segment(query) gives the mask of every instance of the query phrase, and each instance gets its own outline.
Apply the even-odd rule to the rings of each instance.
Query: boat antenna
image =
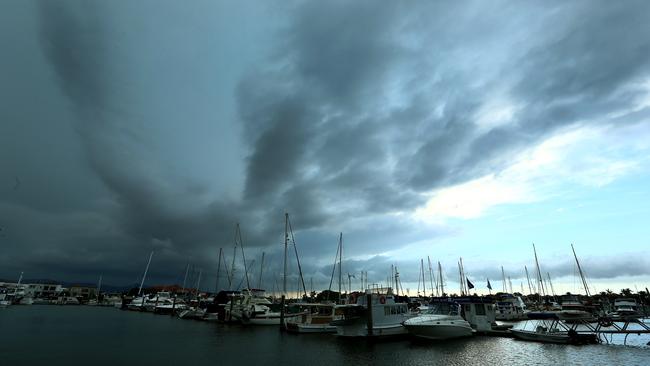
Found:
[[[151,262],[154,252],[153,250],[150,254],[147,265],[144,272],[139,289],[138,294],[138,296],[140,296],[144,282],[146,278],[147,273]],[[21,277],[22,279],[22,275],[21,273]]]
[[[574,248],[573,243],[571,243],[571,246],[574,256],[579,272],[585,290],[586,296],[590,297],[590,294],[588,286],[583,272],[579,262]]]

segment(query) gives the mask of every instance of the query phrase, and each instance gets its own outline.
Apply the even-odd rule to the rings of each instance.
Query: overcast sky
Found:
[[[102,273],[106,284],[138,283],[151,251],[155,251],[147,284],[181,282],[187,263],[203,271],[204,289],[214,290],[220,247],[231,265],[235,224],[239,222],[256,286],[262,250],[266,253],[263,288],[281,282],[285,212],[289,213],[307,283],[320,290],[328,287],[339,233],[344,232],[344,274],[369,271],[370,282],[385,282],[392,263],[399,268],[404,287],[416,293],[420,259],[442,262],[447,286],[457,289],[459,256],[463,258],[466,274],[482,293],[488,277],[495,289],[501,289],[501,265],[516,290],[527,287],[523,266],[534,269],[532,242],[536,244],[543,274],[550,273],[557,291],[581,291],[569,245],[573,242],[594,291],[645,288],[650,282],[650,9],[649,1],[443,1],[439,2],[317,1],[20,1],[0,1],[0,278],[44,278],[94,282]],[[244,271],[239,256],[236,274],[238,284]],[[296,265],[292,261],[290,283],[294,289]]]

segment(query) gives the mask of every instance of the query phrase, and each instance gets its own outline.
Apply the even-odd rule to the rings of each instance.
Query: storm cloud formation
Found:
[[[392,260],[378,255],[413,242],[447,235],[454,230],[443,226],[422,227],[405,216],[423,205],[432,191],[502,171],[517,153],[563,129],[588,124],[619,126],[647,122],[649,109],[636,109],[650,71],[650,4],[646,2],[560,2],[540,4],[504,2],[419,2],[380,4],[370,1],[300,2],[275,9],[266,8],[240,16],[253,23],[275,17],[280,19],[258,44],[236,39],[242,25],[218,23],[226,17],[197,4],[105,2],[39,2],[14,10],[30,22],[12,25],[25,30],[46,71],[12,81],[48,84],[45,91],[34,92],[46,101],[60,92],[66,97],[48,112],[31,111],[22,116],[23,104],[2,108],[3,135],[30,135],[22,121],[30,120],[29,126],[56,125],[41,130],[68,147],[64,154],[77,157],[71,162],[38,155],[31,166],[38,174],[3,168],[0,208],[5,233],[1,276],[24,270],[36,277],[59,276],[88,278],[103,270],[117,281],[135,280],[150,249],[157,250],[154,280],[176,281],[189,257],[199,267],[215,269],[218,247],[231,248],[235,222],[241,222],[251,257],[266,249],[270,259],[268,273],[279,273],[284,212],[290,212],[306,268],[318,284],[327,283],[338,231],[346,232],[346,255],[372,258],[347,262],[350,273],[368,268],[381,281]],[[4,158],[15,168],[27,148],[7,143]],[[9,188],[17,175],[28,175],[18,193]],[[210,94],[220,84],[231,85],[227,97]],[[64,178],[48,187],[47,181],[59,167]],[[406,279],[417,277],[417,269],[407,265],[403,273]],[[237,71],[214,64],[232,58]],[[227,52],[258,49],[261,57]],[[28,66],[15,64],[4,67],[29,73]],[[218,98],[229,107],[212,108]]]

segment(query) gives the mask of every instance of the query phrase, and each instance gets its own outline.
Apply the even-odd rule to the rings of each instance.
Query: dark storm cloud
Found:
[[[424,228],[397,215],[418,209],[428,198],[421,193],[499,172],[516,153],[567,126],[589,123],[619,123],[632,108],[640,91],[634,86],[649,75],[650,29],[648,2],[583,2],[543,4],[474,1],[461,4],[418,2],[377,6],[377,2],[304,2],[284,8],[282,29],[270,36],[270,55],[242,77],[234,93],[242,135],[235,143],[243,152],[241,184],[222,195],[206,195],[212,184],[223,184],[231,170],[224,173],[205,162],[242,159],[235,153],[212,156],[198,163],[199,157],[176,157],[197,143],[198,119],[212,120],[216,117],[191,114],[194,104],[181,104],[184,98],[211,104],[211,98],[193,90],[212,66],[201,65],[232,54],[209,58],[204,52],[209,43],[193,31],[210,35],[221,30],[196,27],[185,38],[172,32],[190,23],[213,24],[209,11],[169,25],[171,3],[153,7],[102,2],[43,2],[37,3],[40,46],[59,88],[73,105],[72,122],[86,163],[100,192],[70,214],[52,218],[20,199],[3,197],[3,212],[22,211],[22,219],[9,220],[14,254],[20,241],[34,254],[21,256],[23,262],[35,267],[91,273],[102,264],[121,279],[138,276],[149,249],[157,249],[155,277],[165,279],[182,270],[188,258],[213,274],[219,246],[232,247],[234,222],[241,222],[250,256],[258,258],[262,248],[268,249],[268,273],[279,274],[284,211],[291,213],[305,267],[321,285],[327,281],[323,259],[334,256],[337,232],[345,230],[349,257],[383,253],[426,238],[449,234],[449,228]],[[508,123],[487,127],[480,124],[483,108],[494,99],[504,99],[517,107]],[[349,260],[350,273],[369,268],[382,280],[391,260],[375,256],[368,262]],[[36,218],[51,236],[44,245],[25,223]],[[400,263],[408,280],[418,278],[415,266]],[[219,177],[211,180],[188,175],[180,167]],[[170,136],[163,135],[164,122],[175,118]],[[193,131],[185,145],[176,134],[188,130]],[[203,70],[194,78],[182,79],[192,69]],[[647,119],[637,111],[629,120]],[[184,46],[196,42],[198,50]]]

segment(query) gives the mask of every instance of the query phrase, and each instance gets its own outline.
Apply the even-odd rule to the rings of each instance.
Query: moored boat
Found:
[[[433,303],[425,313],[406,320],[403,324],[410,334],[416,337],[434,340],[439,340],[471,336],[473,331],[470,323],[461,317],[461,305],[451,300],[446,302],[439,302]]]
[[[358,296],[353,295],[349,304],[335,306],[335,313],[341,317],[329,323],[337,327],[337,336],[346,337],[373,337],[404,336],[409,333],[403,325],[404,321],[415,315],[408,312],[408,303],[397,303],[391,289],[386,287],[385,289],[368,289],[365,294]]]
[[[297,333],[335,333],[337,327],[329,324],[334,320],[334,315],[335,303],[297,303],[291,305],[289,309],[290,313],[299,315],[293,315],[285,322],[287,331]]]

